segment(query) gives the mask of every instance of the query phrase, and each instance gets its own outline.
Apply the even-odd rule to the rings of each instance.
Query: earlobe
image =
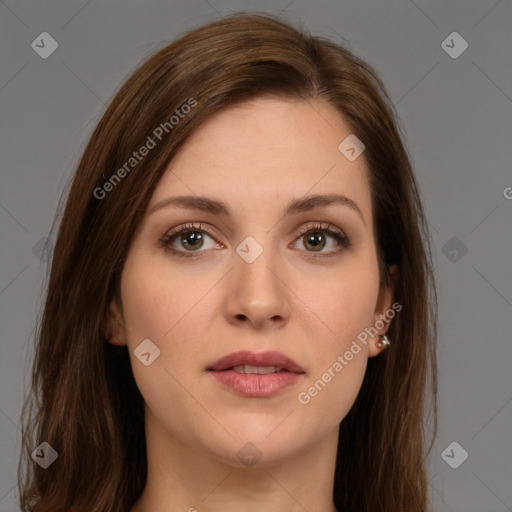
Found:
[[[391,343],[386,333],[389,328],[390,324],[396,313],[393,307],[394,293],[399,272],[398,265],[396,264],[389,267],[389,273],[390,277],[388,286],[380,288],[376,309],[375,310],[373,327],[377,332],[373,339],[368,355],[370,357],[375,357],[390,346]]]
[[[121,346],[125,346],[125,344],[123,343],[117,343],[115,338],[110,338],[112,339],[105,340],[112,345],[120,347]]]

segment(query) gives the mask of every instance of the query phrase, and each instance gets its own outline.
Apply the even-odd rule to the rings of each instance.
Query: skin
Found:
[[[335,511],[332,498],[338,427],[357,397],[369,358],[380,354],[375,335],[332,380],[305,405],[298,401],[298,394],[313,385],[351,345],[354,340],[392,306],[392,289],[380,288],[367,169],[363,155],[351,163],[337,148],[352,131],[333,107],[323,101],[303,101],[265,97],[225,109],[203,124],[179,151],[156,188],[145,217],[134,236],[122,274],[120,307],[112,303],[110,329],[117,343],[128,344],[135,380],[145,400],[148,477],[146,488],[131,512],[184,511]],[[268,398],[247,398],[222,387],[206,368],[222,356],[244,349],[258,352],[276,350],[295,360],[305,371],[300,382]],[[215,237],[203,233],[202,255],[189,258],[174,256],[157,243],[173,228],[191,222],[209,226]],[[171,206],[149,214],[150,209],[166,197],[183,195],[199,195],[226,202],[233,214],[229,217]],[[341,193],[356,202],[363,218],[348,206],[333,205],[283,217],[281,211],[289,201],[306,195]],[[329,223],[350,238],[351,246],[345,249],[329,236],[320,252],[331,256],[320,259],[299,230],[316,222]],[[146,338],[160,348],[160,356],[145,367],[132,352]],[[261,255],[249,264],[234,250],[249,235],[264,249]],[[250,441],[261,458],[252,468],[238,459],[238,451]],[[179,234],[173,244],[176,250],[195,252],[181,243]],[[385,334],[389,322],[378,333]]]

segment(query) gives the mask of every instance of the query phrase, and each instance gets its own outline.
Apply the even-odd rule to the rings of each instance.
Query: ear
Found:
[[[380,337],[386,333],[392,320],[390,316],[385,313],[392,309],[395,288],[399,272],[398,265],[395,264],[389,267],[390,281],[389,286],[382,286],[380,288],[372,325],[377,332],[369,344],[369,349],[368,356],[373,357],[377,355],[382,351],[376,344]]]
[[[122,346],[127,344],[126,335],[123,317],[119,306],[118,306],[116,297],[114,297],[109,304],[107,311],[102,322],[102,334],[105,339],[113,345]]]

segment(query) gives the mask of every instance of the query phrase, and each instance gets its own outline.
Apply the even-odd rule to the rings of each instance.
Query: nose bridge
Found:
[[[284,268],[282,264],[279,252],[272,242],[272,236],[268,233],[257,237],[260,241],[256,240],[256,237],[250,236],[243,240],[237,247],[234,256],[234,267],[231,276],[232,283],[227,305],[227,313],[231,320],[242,317],[255,324],[259,325],[270,319],[286,319],[289,315],[289,291],[285,284]]]

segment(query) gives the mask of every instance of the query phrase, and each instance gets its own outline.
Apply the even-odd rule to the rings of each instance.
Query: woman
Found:
[[[418,188],[384,86],[369,66],[335,43],[307,34],[270,15],[236,14],[192,31],[155,54],[126,81],[107,109],[87,145],[72,184],[56,241],[46,302],[38,334],[31,395],[24,408],[24,456],[20,462],[21,509],[25,511],[174,511],[180,510],[428,511],[426,458],[425,413],[432,409],[435,429],[435,370],[436,300],[426,222]]]

